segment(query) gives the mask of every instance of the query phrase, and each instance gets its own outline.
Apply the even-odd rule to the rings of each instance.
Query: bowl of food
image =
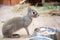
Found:
[[[45,40],[46,39],[52,40],[53,38],[53,40],[57,39],[55,34],[59,32],[56,28],[44,27],[39,27],[41,28],[36,28],[33,33],[32,36],[32,38],[37,40],[37,39],[41,39],[41,38]],[[38,38],[36,38],[36,37],[37,37]]]

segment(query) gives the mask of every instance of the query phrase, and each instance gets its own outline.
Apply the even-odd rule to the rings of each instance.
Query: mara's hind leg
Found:
[[[6,38],[20,38],[20,35],[18,34],[13,34],[8,31],[9,32],[3,32],[3,37]]]
[[[7,32],[3,32],[3,37],[6,38],[10,38],[11,37],[11,33]]]

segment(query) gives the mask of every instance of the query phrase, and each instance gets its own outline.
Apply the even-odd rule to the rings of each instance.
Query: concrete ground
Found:
[[[14,9],[13,11],[14,7],[15,6],[0,6],[0,39],[3,40],[9,40],[7,39],[12,40],[28,40],[28,38],[24,36],[20,38],[15,39],[17,38],[11,39],[7,38],[3,38],[2,31],[2,27],[4,23],[5,22],[10,19],[14,17],[16,17],[20,16],[21,17],[25,15],[27,11],[27,10],[16,12]],[[39,13],[40,16],[38,17],[33,19],[32,24],[31,22],[31,26],[30,24],[28,28],[30,33],[31,34],[32,34],[35,28],[44,26],[45,27],[52,27],[56,28],[60,30],[60,16],[49,16],[51,15],[47,16],[41,16],[43,14]],[[21,35],[27,35],[25,29],[24,28],[16,32],[17,33]],[[27,8],[26,7],[26,9],[27,9]]]

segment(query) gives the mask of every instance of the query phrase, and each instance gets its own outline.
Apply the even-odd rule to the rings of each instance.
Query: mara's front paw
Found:
[[[30,36],[32,35],[28,35],[28,38],[32,37]]]

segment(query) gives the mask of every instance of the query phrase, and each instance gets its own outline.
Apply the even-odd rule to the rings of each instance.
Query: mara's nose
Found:
[[[38,16],[39,16],[39,15],[38,14]]]
[[[39,14],[36,15],[39,16]]]

